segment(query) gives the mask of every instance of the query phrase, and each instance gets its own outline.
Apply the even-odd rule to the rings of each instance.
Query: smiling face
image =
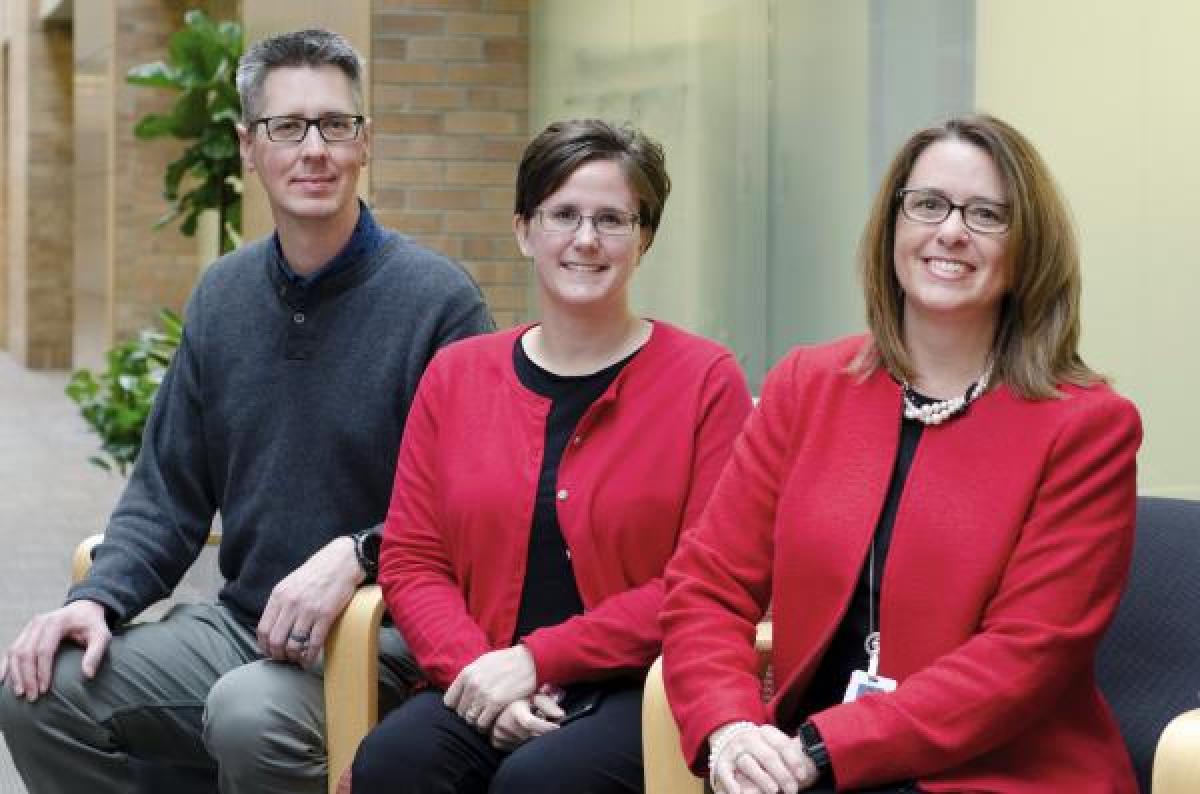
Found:
[[[630,280],[649,239],[644,227],[637,227],[633,233],[625,236],[598,235],[594,223],[585,218],[575,232],[556,232],[546,229],[539,215],[527,220],[518,215],[514,219],[514,231],[522,254],[532,257],[544,308],[628,312],[628,292]],[[585,163],[572,172],[560,188],[546,198],[538,207],[539,213],[549,216],[572,210],[585,216],[638,213],[638,200],[621,166],[616,161],[600,159]]]
[[[295,143],[269,141],[263,124],[239,128],[241,154],[247,169],[257,172],[268,196],[277,229],[298,223],[346,221],[357,217],[357,181],[360,169],[366,162],[369,144],[369,120],[363,126],[355,140],[326,144],[314,126],[309,127],[303,140]],[[261,93],[261,117],[290,116],[317,118],[333,114],[358,114],[349,79],[335,66],[316,67],[281,67],[272,70],[264,80]]]
[[[965,224],[960,210],[952,210],[947,218],[937,225],[912,221],[896,209],[893,253],[895,273],[904,293],[904,316],[995,325],[1004,295],[1012,279],[1013,262],[1007,233],[985,234],[970,230]],[[937,189],[957,205],[978,199],[1005,204],[1009,197],[1000,173],[988,152],[970,143],[952,138],[931,143],[916,159],[904,187]]]

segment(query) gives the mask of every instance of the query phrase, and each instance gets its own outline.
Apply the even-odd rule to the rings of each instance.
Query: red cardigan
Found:
[[[1114,720],[1093,679],[1094,651],[1118,604],[1130,562],[1136,497],[1135,456],[1142,434],[1136,408],[1106,387],[1063,388],[1066,398],[1028,402],[1001,385],[980,398],[963,417],[923,431],[894,524],[881,595],[881,673],[901,682],[895,693],[840,704],[812,716],[826,744],[840,789],[915,778],[928,791],[1051,792],[1136,792],[1130,761]],[[736,719],[765,723],[795,707],[849,603],[882,507],[900,438],[900,387],[881,369],[863,381],[844,371],[864,340],[860,337],[793,352],[769,374],[758,409],[750,420],[697,528],[688,533],[666,573],[668,588],[662,613],[666,686],[692,768],[703,768],[706,738],[717,726]],[[769,601],[773,601],[776,696],[766,707],[760,700],[752,635]]]
[[[561,684],[647,668],[659,652],[662,639],[656,618],[663,594],[662,573],[684,527],[695,523],[752,405],[747,384],[736,361],[726,348],[658,321],[649,340],[585,414],[561,460],[557,481],[559,518],[586,613],[531,633],[524,641],[534,657],[539,680]],[[424,375],[407,422],[382,547],[379,577],[389,610],[419,664],[437,687],[446,688],[466,665],[487,651],[511,646],[525,574],[528,545],[550,401],[522,387],[512,366],[513,345],[525,327],[462,341],[440,351]]]

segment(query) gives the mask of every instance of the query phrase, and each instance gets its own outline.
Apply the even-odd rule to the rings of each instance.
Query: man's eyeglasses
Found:
[[[580,228],[585,219],[591,221],[597,235],[605,237],[624,237],[632,235],[638,228],[640,220],[637,214],[623,212],[616,210],[603,210],[592,215],[584,215],[575,207],[566,206],[554,208],[538,210],[537,215],[544,230],[553,234],[573,234]]]
[[[283,116],[265,117],[254,120],[253,124],[263,124],[269,141],[296,143],[304,140],[310,127],[316,127],[322,139],[328,143],[352,141],[357,138],[365,117],[361,115],[331,114],[317,118],[307,118],[296,116]]]
[[[897,193],[903,215],[911,221],[926,224],[939,224],[945,221],[953,210],[960,210],[964,223],[970,230],[985,234],[999,234],[1008,231],[1011,221],[1011,208],[1006,204],[980,199],[973,199],[961,204],[955,203],[941,191],[928,188],[900,189]]]

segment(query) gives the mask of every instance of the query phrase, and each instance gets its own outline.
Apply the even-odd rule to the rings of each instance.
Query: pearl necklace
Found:
[[[926,425],[938,425],[964,412],[969,405],[985,391],[991,376],[994,362],[990,360],[982,375],[968,387],[964,395],[924,404],[918,404],[918,395],[906,380],[902,381],[904,418],[918,421]]]

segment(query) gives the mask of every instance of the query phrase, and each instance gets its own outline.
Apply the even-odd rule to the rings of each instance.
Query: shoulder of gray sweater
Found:
[[[398,283],[419,291],[443,291],[447,293],[468,290],[482,300],[482,293],[474,279],[462,264],[447,256],[420,244],[408,236],[389,229],[384,229],[385,241],[377,255],[384,257],[383,267],[399,278]]]
[[[235,250],[221,256],[207,267],[201,277],[198,289],[210,283],[219,283],[231,279],[244,278],[248,273],[247,265],[254,263],[261,263],[269,253],[272,242],[272,236],[267,236],[253,241],[242,246]]]
[[[187,302],[184,313],[185,326],[192,329],[193,333],[198,330],[197,325],[203,322],[202,317],[212,311],[226,311],[231,308],[230,301],[236,302],[253,292],[252,285],[266,281],[265,257],[269,254],[272,237],[268,236],[246,244],[214,260],[202,273]]]
[[[222,289],[237,282],[263,278],[265,271],[260,267],[255,267],[255,263],[262,263],[269,252],[272,238],[268,236],[248,243],[235,250],[221,256],[204,269],[192,294],[192,301],[199,295],[215,290]]]

